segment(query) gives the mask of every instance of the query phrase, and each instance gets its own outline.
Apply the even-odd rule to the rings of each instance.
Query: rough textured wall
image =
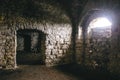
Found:
[[[70,52],[69,54],[69,48],[71,40],[71,26],[67,24],[58,24],[50,25],[52,24],[41,25],[36,24],[32,25],[23,25],[25,26],[21,25],[18,26],[14,29],[10,28],[0,29],[0,68],[15,68],[16,66],[16,56],[17,52],[16,54],[17,42],[17,34],[15,35],[16,32],[21,29],[35,29],[41,31],[46,34],[46,40],[44,44],[45,44],[45,48],[44,49],[46,50],[43,50],[45,55],[44,60],[46,65],[49,66],[64,64],[72,62],[71,61],[71,56],[72,56]],[[33,42],[34,44],[31,46],[35,46],[33,45],[37,43],[34,43],[34,40],[33,40],[32,44]],[[21,46],[23,46],[22,44]],[[44,46],[43,44],[42,46]]]
[[[0,29],[0,68],[5,68],[9,69],[14,68],[16,67],[16,63],[15,56],[16,56],[15,51],[15,32],[13,28],[10,28],[5,26],[1,26]]]
[[[109,62],[109,67],[108,67],[110,71],[116,74],[120,74],[120,29],[119,25],[116,25],[112,27],[112,33],[111,46],[111,54],[109,55],[110,63]]]
[[[110,52],[110,54],[106,55],[105,60],[106,58],[106,57],[110,59],[106,62],[109,62],[107,63],[108,64],[102,63],[106,65],[102,65],[102,66],[106,66],[107,65],[107,69],[112,72],[117,73],[119,73],[120,75],[120,33],[119,20],[116,19],[119,19],[119,10],[118,8],[117,12],[114,13],[114,10],[116,11],[115,9],[113,10],[112,11],[112,7],[115,7],[118,2],[113,0],[109,1],[109,3],[106,1],[105,0],[100,2],[100,0],[96,1],[93,1],[89,0],[85,7],[82,16],[83,14],[83,18],[86,14],[87,15],[89,16],[88,12],[91,10],[103,10],[103,14],[104,13],[111,18],[112,21],[113,19],[112,32],[111,37],[110,48],[111,46],[110,51],[109,51],[106,53]],[[86,48],[86,49],[87,52],[85,53],[89,52],[89,48]],[[98,66],[99,65],[95,63],[97,62],[92,62],[95,64]],[[83,52],[79,52],[80,56],[82,53]],[[79,44],[83,42],[82,41],[80,42],[79,40]],[[88,42],[89,42],[88,38],[87,41]],[[81,59],[78,61],[81,61],[82,57]],[[92,15],[92,13],[89,14]],[[101,46],[102,48],[102,43]],[[117,22],[118,20],[118,24]],[[103,57],[102,59],[104,59]],[[90,51],[91,53],[91,50]]]
[[[24,43],[23,45],[24,41],[24,38],[22,36],[18,35],[17,35],[17,51],[23,51],[24,49]]]
[[[76,41],[77,45],[76,47],[77,53],[77,58],[79,63],[81,63],[82,59],[84,59],[86,66],[87,65],[95,67],[107,67],[109,62],[109,55],[111,52],[111,34],[112,36],[111,32],[111,28],[89,28],[87,33],[86,40],[86,45],[85,49],[84,48],[83,50],[83,45],[84,46],[83,44],[82,31],[80,27],[80,31],[78,40]],[[82,52],[84,49],[85,50],[85,53],[85,58],[82,57],[83,53],[82,55]]]
[[[80,63],[81,63],[82,59],[82,55],[83,47],[83,41],[82,32],[82,28],[83,27],[79,26],[78,35],[76,42],[76,54],[77,62]]]
[[[31,49],[34,51],[38,49],[36,48],[41,49],[38,47],[41,47],[37,45],[40,45],[38,41],[39,41],[39,33],[35,32],[31,34]]]
[[[88,35],[89,36],[88,40],[89,39],[87,43],[88,43],[87,47],[88,47],[86,55],[86,59],[87,57],[89,64],[90,62],[92,66],[97,67],[103,67],[107,68],[108,67],[109,59],[109,55],[111,52],[111,28],[95,28],[91,29],[91,30]]]
[[[45,53],[45,62],[47,66],[49,66],[61,64],[70,63],[71,61],[71,53],[68,52],[71,40],[71,26],[67,24],[58,24],[50,25],[52,24],[48,25],[50,24],[42,25],[41,25],[35,24],[37,25],[33,25],[21,26],[17,27],[17,30],[22,29],[36,29],[40,31],[41,31],[46,34],[46,38],[45,45],[46,48]]]

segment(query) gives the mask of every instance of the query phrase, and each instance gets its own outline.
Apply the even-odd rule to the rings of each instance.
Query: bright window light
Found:
[[[107,27],[111,27],[112,23],[106,18],[102,17],[98,18],[97,18],[90,22],[89,27],[94,28],[98,28]]]

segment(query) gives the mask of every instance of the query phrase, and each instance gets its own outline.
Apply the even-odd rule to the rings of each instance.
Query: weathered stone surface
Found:
[[[17,31],[21,29],[26,29],[33,30],[37,29],[35,30],[41,31],[45,34],[46,40],[42,42],[45,45],[41,45],[42,49],[43,52],[45,56],[44,59],[46,65],[49,66],[63,64],[72,62],[71,61],[71,53],[68,53],[69,48],[71,39],[71,26],[67,24],[53,24],[55,25],[48,24],[44,25],[36,24],[33,25],[27,24],[23,25],[20,25],[15,28],[13,27],[9,28],[5,27],[5,28],[0,30],[0,68],[5,68],[9,69],[17,67],[16,66],[16,50],[19,51],[19,50],[23,50],[24,48],[24,40],[21,36],[17,35]],[[35,33],[35,32],[31,34],[32,39],[31,40],[32,46],[31,44],[32,51],[35,46],[36,46],[37,42],[36,40],[39,40],[37,39],[38,37],[38,33]]]
[[[86,64],[85,62],[86,66],[87,64],[94,67],[97,63],[97,66],[107,66],[109,62],[109,55],[111,52],[111,34],[112,36],[111,31],[111,29],[109,28],[92,28],[94,29],[90,29],[89,32],[88,34],[87,32],[86,42],[86,46],[84,50],[85,54],[84,53],[85,57],[84,59],[85,59]],[[78,37],[80,38],[76,41],[76,49],[77,55],[76,53],[77,59],[77,61],[81,63],[81,61],[83,58],[83,57],[80,57],[84,54],[82,53],[83,49],[83,45],[84,47],[83,42],[82,35],[79,35],[82,37]],[[83,32],[79,33],[79,34],[83,34],[81,33]],[[79,31],[81,31],[80,29]]]
[[[13,28],[9,28],[5,27],[3,31],[3,29],[1,30],[0,31],[0,67],[3,68],[9,68],[7,69],[12,68],[14,68],[15,64],[15,56],[14,58],[15,52],[15,37],[14,33],[15,29],[13,32]]]
[[[35,24],[33,25],[21,25],[17,27],[14,30],[14,26],[13,28],[5,28],[1,30],[0,31],[0,68],[4,68],[11,69],[16,67],[16,50],[22,50],[24,49],[23,45],[24,47],[23,41],[24,43],[24,38],[20,37],[16,32],[21,29],[26,29],[42,31],[44,33],[45,41],[40,42],[43,44],[41,46],[43,55],[42,56],[44,55],[44,57],[42,58],[47,66],[50,66],[64,64],[72,62],[71,44],[71,26],[67,24],[58,24],[50,25],[52,24],[41,25]],[[93,66],[93,68],[100,67],[107,67],[111,72],[115,72],[119,71],[120,63],[120,53],[119,55],[120,49],[119,50],[120,44],[120,38],[119,40],[120,35],[119,32],[111,33],[111,30],[109,29],[93,29],[90,34],[87,34],[85,52],[85,64],[91,66]],[[78,63],[82,63],[81,62],[83,58],[82,55],[83,49],[83,45],[82,32],[80,27],[78,39],[76,41],[76,55]],[[35,32],[31,34],[32,39],[31,40],[32,45],[31,47],[35,52],[35,47],[37,43],[38,33]],[[18,36],[19,38],[19,39],[17,38]],[[19,44],[17,43],[18,41],[19,43]],[[116,67],[117,66],[119,67]]]

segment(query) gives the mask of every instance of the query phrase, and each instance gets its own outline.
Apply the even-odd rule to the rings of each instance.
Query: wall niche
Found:
[[[17,31],[17,58],[16,56],[17,60],[17,64],[44,64],[45,54],[45,45],[46,37],[45,33],[44,33],[41,31],[34,29],[21,29]]]

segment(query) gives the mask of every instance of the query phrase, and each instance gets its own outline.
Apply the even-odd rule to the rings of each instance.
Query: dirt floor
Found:
[[[64,74],[64,73],[54,68],[49,68],[44,66],[38,65],[22,65],[18,67],[20,68],[19,69],[14,71],[13,70],[9,71],[2,71],[0,75],[0,80],[79,80],[77,78],[69,74],[68,76],[68,74]]]
[[[90,71],[90,72],[81,68],[82,67],[72,65],[68,65],[56,67],[47,67],[43,65],[22,65],[18,66],[18,69],[14,70],[0,70],[0,80],[116,80],[120,80],[120,78],[118,79],[118,77],[112,76],[107,73],[103,72],[95,72],[91,71],[93,72]]]

